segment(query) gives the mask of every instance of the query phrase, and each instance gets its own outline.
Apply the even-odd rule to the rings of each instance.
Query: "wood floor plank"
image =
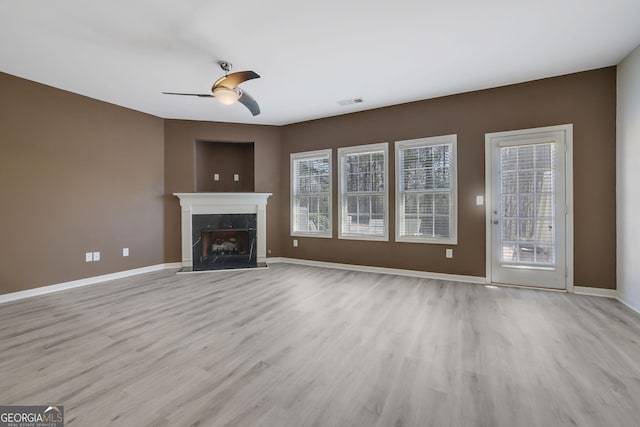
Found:
[[[67,426],[413,426],[565,426],[640,425],[640,316],[616,301],[601,298],[531,290],[486,287],[479,285],[276,263],[268,269],[186,275],[162,271],[7,303],[0,305],[0,404],[64,404]]]

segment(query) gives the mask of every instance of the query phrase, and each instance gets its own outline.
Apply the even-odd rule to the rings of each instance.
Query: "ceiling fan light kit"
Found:
[[[223,86],[213,87],[213,93],[216,100],[225,105],[231,105],[239,99],[241,95],[238,89],[230,89]]]
[[[221,103],[225,105],[231,105],[237,101],[247,107],[253,116],[260,114],[260,109],[257,103],[247,92],[240,90],[237,86],[243,82],[252,79],[261,78],[258,74],[252,71],[245,71],[228,74],[232,67],[231,63],[224,61],[217,62],[226,74],[214,83],[212,87],[212,94],[181,93],[171,92],[163,92],[163,94],[204,97],[215,97]]]

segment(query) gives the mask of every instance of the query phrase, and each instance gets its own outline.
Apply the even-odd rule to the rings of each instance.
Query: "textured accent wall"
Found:
[[[164,173],[163,120],[152,116],[0,73],[0,294],[164,263],[163,177]],[[100,262],[85,263],[85,252],[101,251]],[[130,257],[122,257],[123,247],[130,247]]]
[[[573,123],[574,133],[575,285],[615,289],[616,278],[615,207],[616,67],[602,69],[502,87],[416,102],[285,126],[283,130],[281,194],[282,212],[287,219],[283,227],[282,254],[287,257],[334,262],[485,277],[485,206],[475,206],[475,196],[484,193],[485,133]],[[337,171],[334,165],[334,239],[299,238],[299,248],[293,248],[288,232],[289,216],[289,155],[294,152],[332,148],[336,166],[336,148],[382,142],[390,142],[390,201],[395,199],[393,141],[457,133],[458,139],[458,205],[459,209],[458,244],[454,246],[454,259],[446,259],[443,245],[404,243],[386,242],[368,242],[337,239]],[[390,236],[395,228],[394,208],[390,207]]]

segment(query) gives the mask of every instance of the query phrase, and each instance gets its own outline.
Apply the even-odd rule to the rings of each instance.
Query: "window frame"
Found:
[[[338,238],[346,240],[381,241],[389,241],[389,177],[390,173],[389,168],[389,142],[378,143],[338,148]],[[383,207],[384,211],[383,230],[383,235],[374,235],[343,232],[344,214],[344,198],[347,192],[345,190],[346,185],[345,168],[345,158],[350,155],[362,154],[379,151],[382,151],[384,156],[384,176]]]
[[[332,149],[323,149],[303,152],[291,153],[290,156],[290,235],[297,237],[333,238],[333,205],[332,201],[333,195],[333,178],[332,155]],[[297,195],[296,191],[295,162],[300,160],[320,159],[327,158],[329,171],[329,191],[327,195],[328,201],[328,228],[326,232],[298,231],[295,230],[296,219],[295,212],[295,203]]]
[[[457,151],[457,133],[448,135],[420,138],[408,140],[395,141],[395,177],[396,181],[395,190],[395,241],[407,243],[439,244],[458,245],[458,193],[457,164],[458,160]],[[402,210],[402,200],[403,196],[406,192],[403,188],[401,161],[400,151],[407,148],[436,146],[439,145],[451,145],[451,156],[450,169],[451,183],[449,192],[450,196],[449,229],[450,230],[449,237],[413,236],[400,236],[400,229]],[[424,193],[430,193],[426,191]]]

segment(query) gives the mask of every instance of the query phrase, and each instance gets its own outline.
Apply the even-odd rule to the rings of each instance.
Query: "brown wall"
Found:
[[[456,95],[290,125],[283,128],[281,173],[282,256],[324,261],[477,276],[485,276],[485,206],[475,206],[475,195],[484,194],[485,133],[573,123],[574,129],[575,285],[615,289],[615,170],[616,68],[602,69],[492,89]],[[454,246],[454,259],[445,259],[445,245],[337,240],[338,221],[334,219],[334,239],[298,238],[299,248],[293,248],[289,228],[289,155],[293,152],[332,148],[336,166],[336,148],[380,142],[390,142],[390,200],[394,201],[393,141],[449,134],[458,134],[458,204],[459,210],[458,245]],[[334,193],[333,216],[337,219],[337,172],[334,166]],[[390,236],[393,241],[394,209],[390,208]]]
[[[163,263],[163,120],[158,118],[0,73],[0,294],[157,264]],[[84,254],[89,251],[101,251],[101,262],[86,263]],[[131,257],[122,257],[122,247],[129,247]]]
[[[253,142],[255,161],[254,179],[256,192],[274,193],[268,200],[267,211],[267,250],[271,251],[270,256],[280,256],[281,222],[280,207],[281,149],[281,128],[273,126],[245,125],[240,124],[173,120],[165,120],[165,262],[177,262],[181,261],[180,228],[180,215],[179,200],[172,194],[178,192],[195,192],[196,160],[195,151],[196,141]]]
[[[196,141],[195,146],[196,176],[196,192],[254,192],[255,187],[254,172],[254,143],[232,143],[209,141]],[[239,174],[239,180],[234,182],[234,174]],[[214,182],[213,175],[218,174],[219,180]]]
[[[475,205],[475,195],[484,193],[484,133],[570,123],[574,126],[575,285],[615,288],[615,67],[604,69],[279,127],[173,120],[165,120],[0,73],[0,225],[0,294],[150,265],[180,261],[180,213],[178,200],[171,193],[196,191],[195,141],[254,142],[256,192],[273,192],[268,205],[268,250],[275,256],[479,276],[485,276],[485,207]],[[445,260],[443,245],[299,238],[299,248],[293,248],[289,234],[289,153],[439,135],[458,134],[459,222],[455,259]],[[101,262],[84,263],[84,252],[101,251]],[[390,200],[394,200],[393,168],[390,172]],[[122,258],[121,248],[130,247],[131,257]],[[389,227],[394,230],[393,208]]]

